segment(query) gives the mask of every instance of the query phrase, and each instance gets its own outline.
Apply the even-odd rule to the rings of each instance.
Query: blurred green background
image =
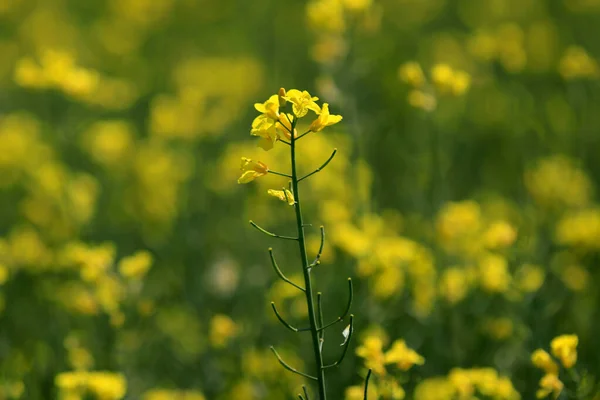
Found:
[[[408,399],[467,399],[458,391],[426,393],[426,384],[446,382],[453,368],[488,368],[510,380],[523,399],[534,398],[542,373],[531,365],[530,353],[564,332],[579,335],[579,370],[587,384],[600,373],[600,206],[596,192],[600,181],[599,0],[378,0],[244,1],[222,0],[1,0],[0,5],[0,399],[293,399],[304,380],[281,369],[267,347],[275,345],[292,365],[311,371],[310,340],[285,330],[272,315],[269,302],[274,301],[286,316],[300,325],[307,315],[302,297],[275,278],[266,248],[273,247],[280,266],[293,280],[302,277],[296,247],[264,237],[248,225],[248,219],[284,234],[295,231],[292,210],[265,193],[286,183],[281,178],[266,176],[249,185],[237,185],[240,156],[260,160],[277,170],[287,170],[287,150],[283,146],[264,153],[249,134],[255,103],[264,101],[281,87],[307,90],[344,117],[342,123],[302,139],[299,163],[304,172],[319,166],[336,146],[338,154],[329,166],[306,183],[302,198],[312,255],[319,246],[318,225],[325,225],[327,240],[321,265],[314,272],[318,291],[324,292],[326,320],[336,318],[345,305],[347,276],[355,281],[356,337],[343,366],[328,374],[331,399],[353,399],[365,376],[364,360],[354,350],[369,337],[378,337],[385,348],[401,337],[427,361],[407,372],[391,368],[372,379],[382,399],[396,398],[383,387],[393,381],[402,386]],[[326,359],[338,357],[342,325],[326,333]],[[484,392],[476,398],[513,399],[518,395]]]

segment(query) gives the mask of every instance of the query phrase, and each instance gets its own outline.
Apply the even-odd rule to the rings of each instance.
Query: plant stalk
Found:
[[[315,362],[317,371],[316,375],[318,384],[319,400],[326,400],[326,388],[322,354],[321,350],[317,320],[315,312],[314,300],[309,265],[306,248],[304,227],[298,185],[299,180],[297,174],[295,145],[296,139],[292,133],[290,146],[291,150],[292,189],[295,199],[295,211],[296,217],[299,247],[305,284],[305,292],[311,333]],[[295,133],[296,118],[294,118],[291,131]]]

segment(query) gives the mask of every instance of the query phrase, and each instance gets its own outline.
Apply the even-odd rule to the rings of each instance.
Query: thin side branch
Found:
[[[367,400],[368,398],[368,387],[370,378],[372,373],[372,369],[369,369],[366,377],[364,393],[364,400]]]
[[[313,131],[309,130],[305,132],[299,136],[295,138],[295,140],[299,140],[300,139],[311,132]]]
[[[267,172],[271,174],[272,174],[289,178],[291,178],[291,175],[283,173],[282,173],[275,171],[269,169]]]
[[[306,400],[310,400],[310,399],[307,389],[305,385],[302,385],[302,387]]]
[[[353,298],[353,286],[351,278],[348,278],[349,292],[349,296],[347,305],[345,310],[343,314],[335,320],[328,324],[319,328],[318,331],[321,331],[341,321],[346,317],[350,310],[352,304]]]
[[[326,365],[322,368],[329,368],[334,367],[340,364],[343,360],[347,352],[353,332],[354,328],[353,327],[353,320],[354,316],[350,314],[350,322],[348,335],[343,345],[344,347],[341,355],[339,359],[335,362],[331,364],[327,365]]]
[[[292,240],[296,241],[299,239],[295,237],[284,236],[275,234],[266,230],[259,226],[251,220],[250,219],[250,224],[255,228],[261,232],[269,236],[281,239],[288,240]]]
[[[325,238],[325,233],[324,226],[320,226],[321,240],[319,249],[314,261],[310,264],[311,268],[316,266],[320,264],[320,260],[324,246]]]
[[[322,293],[318,291],[317,296],[317,320],[318,326],[323,326],[323,319],[322,298]],[[321,347],[324,341],[324,336],[325,330],[320,330],[322,331],[318,331],[319,338]]]
[[[305,292],[305,289],[293,282],[282,273],[275,260],[272,248],[268,249],[272,265],[277,275],[284,281],[302,291]]]
[[[298,332],[308,331],[311,329],[309,328],[299,328],[301,329],[296,328],[291,325],[286,321],[283,318],[278,312],[277,310],[274,302],[271,302],[271,305],[274,312],[276,316],[283,325],[292,331],[297,333]]]
[[[337,152],[337,148],[333,150],[333,151],[329,158],[325,161],[325,163],[318,168],[312,172],[297,180],[299,182],[309,177],[325,168],[334,157]]]
[[[280,356],[277,352],[273,346],[269,347],[277,358],[279,362],[283,367],[291,372],[295,373],[306,378],[317,381],[316,380],[318,379],[316,377],[312,376],[297,370],[288,365]]]

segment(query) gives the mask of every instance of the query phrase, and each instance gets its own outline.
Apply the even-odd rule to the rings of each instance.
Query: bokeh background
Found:
[[[265,193],[286,183],[270,175],[247,185],[237,185],[240,156],[255,158],[282,172],[288,168],[286,146],[263,152],[249,134],[255,103],[264,101],[281,87],[308,90],[345,118],[341,123],[301,140],[300,169],[310,172],[338,148],[338,154],[327,168],[303,184],[303,205],[312,255],[319,245],[318,225],[325,225],[327,240],[321,264],[314,272],[318,292],[322,291],[327,321],[344,310],[348,276],[355,280],[355,340],[343,365],[328,375],[332,399],[355,399],[365,376],[364,360],[355,354],[356,347],[376,336],[386,348],[400,338],[427,360],[407,372],[392,369],[372,380],[374,388],[391,379],[403,387],[408,399],[465,399],[452,386],[458,369],[484,368],[489,377],[511,383],[523,399],[534,398],[542,373],[531,365],[530,353],[562,333],[579,335],[579,368],[589,382],[600,373],[600,206],[596,192],[600,181],[599,0],[254,0],[1,0],[0,5],[0,399],[293,399],[304,380],[282,369],[267,348],[274,344],[291,365],[310,371],[312,363],[309,339],[287,331],[272,315],[269,302],[274,300],[287,318],[300,326],[307,315],[301,294],[275,278],[266,248],[273,247],[280,266],[293,279],[301,279],[297,249],[291,244],[274,241],[249,227],[248,218],[283,234],[295,232],[292,209]],[[343,326],[336,326],[326,333],[326,359],[338,357]],[[512,390],[487,392],[479,387],[478,398],[519,399]],[[381,398],[396,398],[380,389]]]

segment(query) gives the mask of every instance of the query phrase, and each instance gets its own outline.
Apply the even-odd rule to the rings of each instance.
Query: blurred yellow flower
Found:
[[[372,369],[374,374],[382,376],[386,374],[385,365],[385,356],[382,349],[383,347],[383,343],[380,337],[376,336],[367,336],[362,342],[362,344],[356,348],[356,354],[365,360],[365,364],[366,368]]]
[[[242,157],[241,162],[241,169],[243,173],[239,179],[238,178],[238,183],[247,183],[259,177],[266,175],[268,172],[268,167],[260,161],[256,162],[248,158]]]
[[[414,391],[414,400],[429,400],[433,399],[444,400],[452,400],[455,396],[455,390],[452,384],[444,377],[435,377],[431,378],[427,378],[418,383]]]
[[[508,263],[505,257],[495,254],[488,254],[481,257],[479,264],[479,278],[481,287],[486,291],[492,293],[499,293],[506,292],[509,288],[512,278],[508,269]]]
[[[267,193],[270,195],[279,199],[282,201],[286,202],[290,205],[294,205],[295,204],[295,200],[293,194],[288,190],[287,189],[283,190],[279,190],[269,189]]]
[[[560,244],[580,247],[584,249],[600,249],[600,242],[598,239],[600,236],[600,208],[578,210],[566,213],[557,223],[555,235],[556,241]]]
[[[231,339],[237,335],[239,331],[239,327],[229,316],[221,314],[217,314],[210,320],[210,331],[209,336],[212,346],[219,348],[225,347]]]
[[[493,339],[498,341],[505,340],[512,336],[514,331],[514,324],[511,318],[505,317],[501,317],[499,318],[490,318],[485,320],[483,326],[484,331]]]
[[[588,54],[585,49],[579,46],[570,46],[566,50],[559,63],[558,69],[562,77],[568,80],[586,78],[596,78],[600,77],[600,68],[597,61]]]
[[[6,265],[5,265],[0,262],[0,286],[4,284],[8,279],[9,275],[9,271]]]
[[[408,103],[413,107],[422,109],[429,112],[433,111],[437,106],[437,102],[436,97],[432,95],[421,90],[411,90],[408,95]]]
[[[544,283],[546,274],[543,268],[537,265],[528,264],[524,264],[517,272],[515,279],[518,289],[524,292],[528,293],[532,293],[538,290]]]
[[[532,353],[531,357],[531,361],[535,367],[542,369],[546,374],[553,374],[557,375],[559,370],[559,366],[557,364],[552,358],[549,353],[542,349],[537,349]]]
[[[565,266],[560,273],[560,277],[566,287],[575,292],[581,291],[586,289],[590,281],[590,273],[585,269],[581,266],[576,264],[570,264]]]
[[[484,241],[487,248],[492,249],[496,249],[505,248],[513,244],[516,239],[517,235],[517,231],[512,225],[505,221],[496,221],[490,224],[490,225],[484,233]]]
[[[556,374],[545,374],[541,379],[539,383],[540,387],[535,394],[538,399],[546,398],[548,395],[553,394],[553,398],[556,399],[558,398],[564,387],[563,381],[562,383]]]
[[[145,392],[142,397],[143,400],[205,400],[204,396],[201,392],[192,390],[182,390],[160,389],[152,389]]]
[[[123,277],[131,279],[140,279],[145,276],[153,261],[152,255],[147,251],[143,250],[139,251],[132,255],[121,259],[118,264],[118,268],[119,272]]]
[[[413,350],[407,347],[405,341],[401,339],[394,341],[390,349],[384,355],[385,364],[395,364],[400,370],[406,371],[414,365],[422,365],[425,361],[423,357]]]
[[[537,164],[532,168],[528,169],[525,173],[524,181],[527,189],[536,202],[548,207],[567,206],[575,207],[580,206],[584,206],[590,202],[592,190],[592,184],[588,176],[583,170],[576,166],[574,161],[562,155],[557,155],[538,160]]]
[[[570,368],[574,366],[577,360],[577,348],[579,340],[577,335],[570,334],[572,335],[562,335],[555,338],[551,341],[550,345],[552,354],[560,360],[562,364],[565,368]]]
[[[451,304],[455,304],[465,298],[470,288],[470,283],[466,271],[460,267],[450,267],[444,270],[440,278],[439,289],[441,296]]]
[[[398,70],[398,75],[401,80],[406,83],[414,87],[420,87],[424,85],[426,81],[426,79],[422,69],[418,62],[411,61],[401,65]]]
[[[318,132],[325,128],[325,127],[330,126],[339,122],[342,120],[342,116],[338,115],[329,115],[329,107],[328,103],[324,103],[319,113],[317,118],[312,122],[309,128],[312,132]]]
[[[346,388],[345,393],[344,400],[364,400],[364,386],[353,386]],[[368,389],[368,399],[376,399],[380,398],[379,395],[376,384],[372,381],[370,381]]]
[[[59,393],[68,395],[73,392],[82,394],[87,392],[96,396],[102,400],[120,400],[125,396],[127,389],[126,379],[121,374],[101,371],[97,372],[76,371],[74,372],[65,372],[56,376],[55,383],[59,389]]]
[[[94,123],[82,136],[83,145],[88,153],[90,153],[96,162],[106,167],[117,167],[127,162],[127,154],[132,150],[134,137],[133,128],[128,122],[120,120],[108,120]]]

